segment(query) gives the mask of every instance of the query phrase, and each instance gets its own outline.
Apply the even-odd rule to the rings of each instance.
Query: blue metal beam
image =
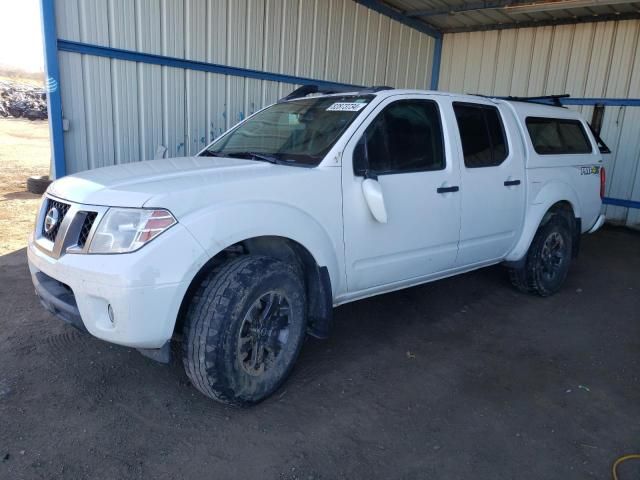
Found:
[[[569,97],[567,98],[561,98],[560,101],[563,105],[596,105],[600,104],[606,106],[631,106],[636,107],[640,106],[640,99],[628,98],[573,98]]]
[[[603,197],[603,204],[610,205],[618,206],[627,208],[640,209],[640,201],[626,200],[607,197]]]
[[[597,105],[610,106],[621,106],[640,107],[640,98],[604,98],[594,97],[588,98],[572,97],[560,97],[557,99],[562,105],[585,106],[593,106]],[[537,103],[545,105],[553,105],[554,103],[552,99],[544,98],[537,98],[533,97],[529,99],[523,96],[521,101],[528,101],[532,103]],[[505,100],[518,101],[518,97],[493,96],[495,97],[488,96],[489,98],[493,98]]]
[[[433,90],[437,90],[438,88],[439,79],[441,63],[442,47],[442,38],[436,38],[435,40],[433,60],[432,61],[432,67],[430,89]]]
[[[264,80],[301,85],[316,85],[326,87],[347,86],[357,88],[363,88],[362,86],[345,84],[341,83],[262,71],[203,62],[145,53],[96,45],[64,40],[58,40],[58,49],[63,51],[109,58],[192,70]]]
[[[41,8],[42,28],[44,44],[44,55],[47,96],[50,135],[51,143],[52,166],[50,176],[55,179],[66,175],[66,165],[64,153],[64,140],[62,108],[60,89],[60,78],[57,51],[57,35],[54,0],[41,0],[40,4]]]
[[[329,87],[344,86],[352,86],[356,88],[363,88],[363,86],[346,84],[295,76],[209,63],[119,49],[65,40],[58,40],[58,48],[63,51],[78,53],[165,66],[209,72],[286,83],[302,85],[316,85]],[[607,106],[640,106],[640,99],[618,98],[576,98],[568,97],[559,99],[563,105],[594,105],[601,104]],[[437,90],[442,48],[442,39],[436,39],[435,44],[430,88]],[[544,104],[550,104],[551,100],[534,100]],[[51,97],[61,98],[57,89]],[[52,0],[43,0],[44,3],[48,3]],[[60,132],[62,127],[60,113]],[[55,67],[57,71],[57,60]]]
[[[442,38],[442,33],[433,26],[425,22],[416,20],[407,16],[401,12],[386,5],[379,0],[354,0],[358,3],[381,14],[391,18],[405,25],[428,35],[434,38]]]

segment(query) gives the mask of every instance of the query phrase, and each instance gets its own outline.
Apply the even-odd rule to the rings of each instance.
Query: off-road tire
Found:
[[[48,176],[32,176],[27,179],[27,190],[32,193],[37,194],[43,194],[51,183],[51,181]]]
[[[205,395],[223,403],[245,406],[257,403],[266,398],[279,388],[291,371],[303,343],[306,330],[306,303],[304,283],[294,267],[270,257],[247,255],[232,260],[211,272],[204,280],[193,297],[187,310],[183,334],[183,362],[187,375],[195,387]],[[268,369],[257,375],[248,373],[241,357],[239,342],[245,319],[254,305],[271,292],[281,295],[288,301],[289,326],[287,339],[279,354]]]
[[[523,266],[509,269],[510,278],[513,285],[522,292],[533,293],[544,297],[552,295],[559,291],[567,276],[572,256],[573,238],[570,221],[565,215],[558,213],[551,216],[544,224],[540,226],[534,237]],[[551,277],[545,273],[545,267],[543,259],[545,250],[545,244],[552,236],[561,238],[562,244],[562,260],[558,263],[557,272]]]

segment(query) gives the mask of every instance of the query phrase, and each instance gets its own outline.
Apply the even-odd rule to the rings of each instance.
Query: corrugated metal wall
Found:
[[[425,88],[429,85],[434,42],[432,38],[349,0],[55,0],[58,36],[62,39],[186,59],[360,85],[386,85],[409,88]],[[108,165],[154,158],[159,147],[164,146],[171,157],[194,154],[211,140],[246,116],[293,90],[294,85],[63,52],[59,52],[63,115],[70,123],[64,137],[67,173]]]
[[[455,92],[528,96],[568,93],[574,97],[607,97],[640,98],[640,51],[639,47],[640,21],[609,22],[468,33],[450,34],[444,36],[439,89]],[[640,107],[606,107],[602,133],[602,137],[612,150],[612,155],[604,155],[608,174],[607,196],[640,202]],[[609,206],[606,213],[608,218],[632,225],[640,225],[640,210]],[[576,107],[587,120],[591,119],[592,107]]]

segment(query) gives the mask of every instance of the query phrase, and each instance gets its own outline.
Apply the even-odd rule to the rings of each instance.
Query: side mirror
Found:
[[[378,223],[387,223],[388,219],[381,185],[377,180],[370,178],[365,178],[362,182],[362,188],[364,197],[371,213]]]
[[[366,140],[366,133],[360,140],[354,149],[353,156],[354,175],[364,177],[364,178],[377,180],[377,174],[371,171],[370,169],[367,145]]]

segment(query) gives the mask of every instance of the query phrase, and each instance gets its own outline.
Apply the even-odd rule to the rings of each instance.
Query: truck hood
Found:
[[[178,158],[144,161],[95,169],[68,176],[56,181],[50,185],[48,192],[56,197],[83,204],[122,207],[142,207],[152,199],[162,197],[170,192],[174,195],[201,189],[211,189],[220,184],[228,185],[275,175],[288,174],[304,168],[284,166],[249,160],[212,157],[184,157]]]

